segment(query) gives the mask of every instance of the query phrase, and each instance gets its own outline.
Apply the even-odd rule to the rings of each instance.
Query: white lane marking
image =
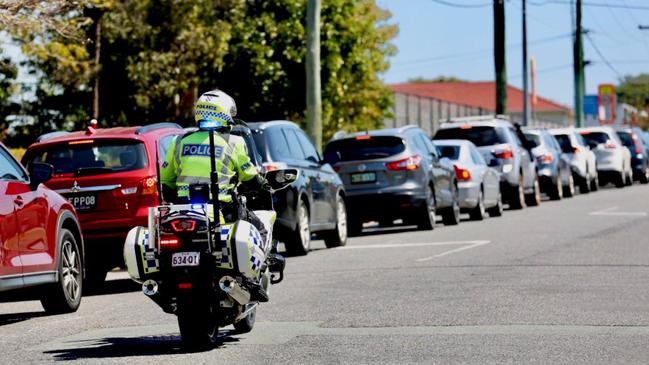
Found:
[[[468,245],[483,244],[490,243],[490,241],[480,240],[474,240],[472,241],[456,241],[434,242],[413,243],[379,244],[364,245],[352,246],[345,246],[337,248],[338,250],[363,249],[370,249],[393,248],[418,247],[434,246],[451,245]]]
[[[424,262],[428,261],[451,254],[470,249],[485,245],[491,242],[489,241],[479,241],[479,242],[471,244],[470,245],[458,248],[443,252],[439,254],[415,260],[415,261],[420,262]]]
[[[596,211],[590,212],[589,215],[594,216],[646,216],[649,214],[646,212],[631,212],[617,211],[618,207],[617,206],[613,206],[608,208]]]

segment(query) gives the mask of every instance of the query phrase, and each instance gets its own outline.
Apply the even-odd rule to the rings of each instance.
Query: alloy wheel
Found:
[[[80,258],[74,243],[67,238],[62,245],[62,275],[63,287],[67,296],[73,301],[76,301],[81,294],[80,289],[80,282],[81,278],[80,271]]]

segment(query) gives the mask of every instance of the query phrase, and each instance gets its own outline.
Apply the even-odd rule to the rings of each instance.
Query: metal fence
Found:
[[[398,127],[406,125],[417,125],[431,135],[439,128],[440,123],[452,118],[471,116],[495,114],[492,110],[454,103],[438,99],[400,93],[395,93],[395,100],[393,113],[394,119],[384,121],[384,127],[389,128]],[[563,127],[571,124],[564,114],[559,113],[555,115],[544,115],[543,118],[536,117],[530,119],[530,127]],[[510,117],[513,122],[522,122],[522,113],[511,113]]]

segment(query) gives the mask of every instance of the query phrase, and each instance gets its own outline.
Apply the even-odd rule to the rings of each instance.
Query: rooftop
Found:
[[[452,82],[429,82],[392,84],[387,86],[394,92],[446,101],[451,103],[463,105],[471,107],[483,108],[487,111],[495,112],[495,82],[471,82],[456,81]],[[519,113],[523,111],[523,90],[509,85],[507,87],[507,107],[509,112]],[[570,112],[570,108],[548,99],[537,96],[537,103],[533,106],[536,111],[553,112]]]

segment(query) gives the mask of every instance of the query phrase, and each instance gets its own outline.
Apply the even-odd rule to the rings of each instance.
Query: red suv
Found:
[[[28,148],[23,158],[23,163],[28,166],[36,162],[51,164],[54,170],[52,179],[46,185],[66,197],[75,208],[79,215],[84,238],[87,243],[87,267],[86,280],[90,286],[100,285],[104,280],[108,271],[117,266],[123,266],[122,247],[128,231],[135,226],[147,225],[148,208],[158,204],[156,160],[163,159],[174,136],[185,133],[181,127],[173,123],[159,123],[140,127],[95,128],[91,126],[84,131],[72,132],[55,132],[41,136],[36,143]]]
[[[81,303],[82,289],[84,247],[77,216],[71,204],[59,195],[41,184],[52,176],[52,166],[40,163],[32,164],[28,173],[13,157],[4,146],[0,143],[0,292],[37,286],[38,293],[45,310],[52,313],[75,312]]]

